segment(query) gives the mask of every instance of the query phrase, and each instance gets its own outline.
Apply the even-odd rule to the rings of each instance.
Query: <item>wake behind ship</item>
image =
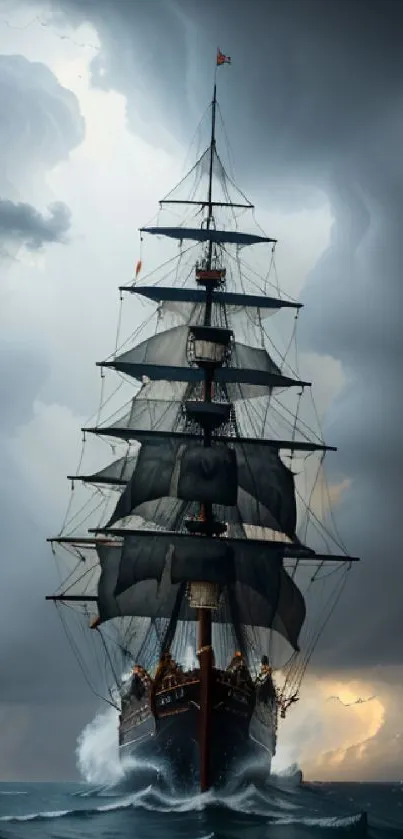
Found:
[[[269,269],[273,267],[276,240],[259,232],[239,232],[237,218],[254,208],[227,175],[216,146],[217,102],[215,83],[212,102],[210,143],[186,178],[160,203],[161,211],[185,211],[182,224],[148,225],[140,233],[178,241],[180,250],[158,268],[140,286],[141,256],[133,285],[120,287],[151,305],[156,319],[154,333],[101,363],[103,374],[110,368],[138,387],[124,412],[83,431],[122,447],[120,456],[107,466],[86,474],[81,467],[72,480],[95,490],[94,514],[100,515],[99,495],[104,503],[101,524],[89,527],[88,503],[81,521],[68,515],[64,531],[50,542],[69,562],[60,591],[47,598],[72,607],[86,620],[87,671],[92,674],[96,655],[103,654],[105,696],[119,708],[119,747],[122,756],[156,757],[167,762],[179,787],[198,786],[203,791],[226,783],[247,762],[261,760],[268,774],[276,746],[278,721],[299,698],[299,687],[315,643],[352,562],[327,528],[326,511],[315,511],[313,489],[305,502],[295,483],[313,455],[319,455],[320,481],[323,456],[329,448],[299,415],[302,396],[309,383],[300,379],[283,355],[275,362],[266,323],[269,315],[279,312],[298,314],[301,305],[290,298],[268,292],[267,262],[263,279],[256,268],[242,262],[244,248],[270,246]],[[329,565],[334,572],[328,600],[323,601],[324,581],[329,575]],[[281,398],[295,392],[293,411]],[[218,51],[217,67],[231,61]],[[323,553],[323,545],[336,547],[338,553]],[[307,470],[315,489],[318,478]],[[180,193],[190,185],[190,197]],[[99,643],[95,653],[90,636]],[[254,294],[245,290],[255,282]],[[306,541],[312,531],[313,547]]]

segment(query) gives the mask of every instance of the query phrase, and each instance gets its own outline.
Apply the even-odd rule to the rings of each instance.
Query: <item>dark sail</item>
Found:
[[[126,485],[131,478],[137,461],[137,455],[132,456],[126,456],[114,461],[110,464],[97,472],[89,475],[84,478],[87,483],[94,483],[101,484],[105,483],[112,486]]]
[[[264,540],[244,539],[209,538],[172,532],[138,530],[135,535],[125,538],[123,546],[116,590],[117,595],[141,580],[151,578],[161,580],[168,552],[171,560],[171,568],[172,582],[181,582],[187,580],[203,580],[205,572],[209,581],[221,583],[228,577],[230,581],[236,580],[264,593],[269,592],[271,598],[273,590],[277,590],[279,584],[273,585],[272,568],[278,576],[282,565],[282,552],[279,546]]]
[[[131,514],[141,503],[170,495],[191,501],[199,500],[199,492],[193,467],[199,451],[202,462],[215,459],[215,452],[235,452],[237,469],[232,465],[231,485],[223,483],[228,479],[230,467],[222,471],[219,478],[217,471],[209,482],[208,497],[204,496],[200,499],[225,506],[237,503],[236,484],[270,514],[270,521],[266,520],[265,525],[286,534],[291,538],[295,537],[296,508],[293,477],[291,472],[285,467],[276,451],[237,443],[235,438],[233,451],[222,444],[211,448],[207,451],[193,443],[188,446],[174,440],[159,440],[154,438],[141,446],[133,475],[121,497],[110,520],[109,525]],[[229,501],[229,493],[234,493]]]
[[[127,539],[124,546],[98,546],[97,550],[102,570],[98,591],[98,602],[100,618],[104,621],[120,616],[133,616],[155,618],[169,618],[182,580],[189,572],[189,567],[193,564],[197,573],[207,555],[202,540],[193,541],[191,537],[178,537],[173,544],[174,535],[146,534],[137,539],[133,537]],[[225,549],[230,552],[232,547],[225,540],[220,540],[219,549],[225,565],[232,562],[231,579],[227,581],[236,597],[240,620],[243,624],[276,629],[295,649],[305,617],[304,598],[281,564],[281,556],[273,550],[268,558],[264,545],[243,545],[235,550],[235,554],[225,556]],[[185,620],[195,620],[192,612],[183,610],[181,618]],[[218,622],[225,622],[225,616],[218,612],[213,619]],[[217,553],[215,549],[209,553],[214,563],[217,559]],[[217,578],[221,575],[218,569]]]
[[[272,627],[289,642],[294,649],[298,651],[298,641],[300,633],[306,617],[306,607],[304,597],[292,578],[291,578],[283,568],[281,574],[279,596],[276,613],[273,620]]]

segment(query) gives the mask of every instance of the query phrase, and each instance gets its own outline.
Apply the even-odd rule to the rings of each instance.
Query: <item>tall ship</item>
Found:
[[[117,341],[112,357],[100,363],[102,392],[96,423],[85,427],[83,449],[77,474],[70,476],[75,489],[61,533],[49,539],[62,572],[60,587],[46,598],[55,602],[88,681],[117,711],[117,740],[122,759],[134,757],[164,761],[177,785],[205,790],[224,785],[247,765],[260,765],[268,775],[277,744],[278,725],[299,697],[300,684],[315,645],[343,589],[352,561],[332,525],[331,503],[323,471],[323,458],[329,448],[311,422],[318,418],[307,381],[302,380],[292,360],[300,304],[279,290],[275,265],[276,239],[265,234],[255,221],[254,207],[227,174],[216,140],[221,123],[215,82],[209,117],[209,144],[183,180],[161,202],[157,220],[140,229],[140,252],[132,284],[120,286],[121,299],[136,301],[129,338]],[[288,325],[276,327],[284,349],[277,350],[271,323],[288,316]],[[85,453],[90,439],[98,444],[85,469]],[[231,61],[218,50],[217,67]],[[107,382],[117,375],[116,383],[107,394]],[[125,388],[128,398],[122,409],[121,394]],[[113,449],[106,466],[105,446]]]

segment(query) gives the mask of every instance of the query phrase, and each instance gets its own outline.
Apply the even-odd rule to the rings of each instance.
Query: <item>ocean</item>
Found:
[[[366,837],[373,839],[403,839],[403,782],[387,783],[301,783],[301,773],[295,764],[268,778],[266,762],[242,767],[238,776],[226,790],[216,793],[185,795],[174,789],[168,765],[129,758],[123,763],[119,760],[116,732],[116,712],[109,708],[97,715],[82,731],[76,747],[77,768],[87,783],[0,783],[0,839],[157,839],[311,839]]]
[[[0,839],[139,839],[300,839],[334,837],[371,837],[378,839],[403,839],[403,783],[308,783],[301,786],[291,782],[291,778],[281,777],[259,790],[250,784],[240,791],[216,795],[211,793],[185,797],[157,789],[152,784],[142,785],[139,776],[136,790],[129,791],[122,783],[107,787],[73,783],[0,783]]]

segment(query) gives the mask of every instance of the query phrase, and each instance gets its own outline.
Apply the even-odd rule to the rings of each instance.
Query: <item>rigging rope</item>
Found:
[[[72,636],[67,627],[67,623],[64,617],[62,608],[58,608],[58,604],[56,602],[56,607],[64,630],[72,650],[83,676],[85,681],[93,694],[102,701],[105,701],[115,709],[119,711],[119,707],[113,702],[97,691],[88,676],[87,670],[84,666],[77,646]],[[74,610],[65,603],[62,605],[66,608],[70,608],[72,612]]]

